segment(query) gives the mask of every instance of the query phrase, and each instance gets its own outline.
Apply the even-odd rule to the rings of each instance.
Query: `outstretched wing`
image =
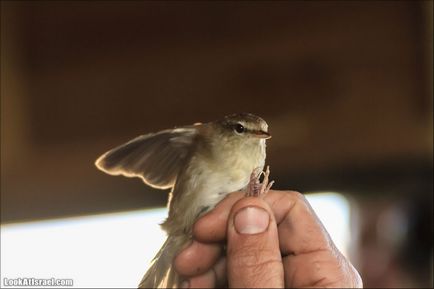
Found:
[[[178,128],[170,130],[166,130],[153,134],[142,135],[128,142],[105,153],[96,160],[95,165],[101,170],[112,175],[123,175],[127,177],[140,177],[147,184],[153,187],[163,189],[169,188],[173,186],[179,171],[193,148],[193,141],[197,134],[197,127]]]

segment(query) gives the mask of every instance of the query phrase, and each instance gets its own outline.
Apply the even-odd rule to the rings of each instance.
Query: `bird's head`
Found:
[[[227,137],[238,139],[268,139],[272,137],[268,132],[268,124],[262,118],[252,114],[248,113],[240,113],[238,114],[233,114],[225,117],[221,120],[216,122],[220,127],[220,131]]]
[[[239,113],[226,116],[222,119],[215,122],[215,128],[214,132],[218,134],[219,141],[214,134],[213,139],[215,141],[222,144],[240,144],[242,148],[246,145],[250,144],[254,146],[257,144],[265,144],[265,140],[271,138],[271,136],[268,131],[268,125],[263,119],[255,115],[248,113]]]

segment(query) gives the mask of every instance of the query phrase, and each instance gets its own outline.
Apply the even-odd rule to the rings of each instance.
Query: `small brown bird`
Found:
[[[123,175],[129,177],[140,177],[146,184],[159,189],[172,188],[168,203],[169,210],[168,217],[161,226],[167,232],[168,238],[153,260],[151,266],[139,284],[140,288],[155,288],[160,287],[171,288],[178,287],[181,280],[171,266],[173,260],[177,253],[191,241],[193,224],[202,215],[210,210],[229,193],[245,189],[247,195],[260,195],[269,190],[273,182],[268,183],[269,168],[266,170],[262,184],[259,181],[265,163],[266,153],[266,139],[270,138],[267,123],[261,118],[252,114],[244,113],[227,116],[217,121],[161,131],[153,134],[143,135],[107,152],[97,159],[96,166],[101,170],[112,175]]]

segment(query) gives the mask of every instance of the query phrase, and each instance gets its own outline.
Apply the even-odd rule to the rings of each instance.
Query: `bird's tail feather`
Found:
[[[139,285],[139,288],[174,288],[178,287],[179,280],[178,276],[172,267],[172,262],[176,254],[185,242],[184,238],[181,237],[169,236],[159,251],[154,258],[152,262],[150,267],[142,279]]]

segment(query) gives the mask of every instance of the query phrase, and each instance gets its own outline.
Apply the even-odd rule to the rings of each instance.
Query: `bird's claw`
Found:
[[[260,170],[259,168],[254,169],[252,173],[251,174],[249,183],[247,186],[246,196],[251,197],[259,197],[264,195],[269,191],[271,187],[274,183],[274,181],[269,182],[269,176],[270,172],[269,167],[268,165],[265,171],[265,172]],[[259,180],[262,174],[264,174],[264,178],[261,184],[260,180]]]

